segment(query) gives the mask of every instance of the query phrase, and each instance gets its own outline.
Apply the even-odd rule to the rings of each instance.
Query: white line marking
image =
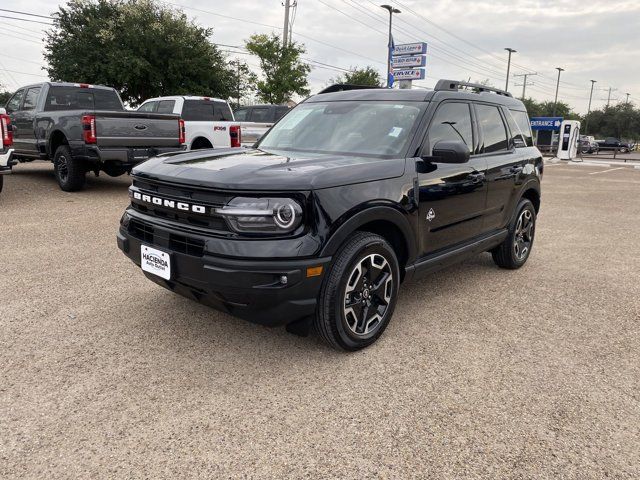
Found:
[[[601,171],[593,172],[588,173],[591,174],[589,175],[605,173],[617,170],[624,169],[624,167],[616,167],[618,168],[614,168]]]

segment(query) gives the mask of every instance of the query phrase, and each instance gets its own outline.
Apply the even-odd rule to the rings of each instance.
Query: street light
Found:
[[[589,100],[588,109],[587,114],[585,118],[585,127],[584,134],[587,135],[589,118],[590,111],[591,107],[593,91],[594,89],[594,84],[598,82],[595,80],[590,80],[591,82],[591,88]]]
[[[559,87],[560,77],[561,72],[565,70],[564,69],[560,67],[556,67],[556,70],[558,70],[558,74],[557,81],[555,96],[554,103],[553,112],[552,116],[555,116],[558,96]]]
[[[511,59],[512,53],[518,52],[514,49],[508,47],[504,49],[509,52],[508,53],[508,64],[507,69],[506,80],[505,91],[508,91],[509,80],[510,70]]]
[[[390,5],[385,4],[380,6],[385,9],[389,12],[389,31],[388,44],[387,67],[387,88],[391,88],[390,79],[391,74],[392,54],[392,46],[393,42],[392,35],[392,17],[394,13],[398,14],[402,12],[399,9],[395,8]]]

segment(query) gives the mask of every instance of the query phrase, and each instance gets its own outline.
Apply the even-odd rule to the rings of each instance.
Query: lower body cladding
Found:
[[[314,315],[323,275],[308,276],[307,268],[322,266],[325,272],[331,258],[267,260],[243,260],[224,258],[207,253],[205,237],[167,229],[157,224],[140,222],[134,219],[127,225],[122,225],[117,236],[118,247],[138,266],[142,266],[144,250],[164,254],[168,275],[143,272],[150,280],[176,293],[245,320],[269,326],[289,325],[299,320],[305,320]],[[255,248],[259,249],[259,240],[254,240]]]

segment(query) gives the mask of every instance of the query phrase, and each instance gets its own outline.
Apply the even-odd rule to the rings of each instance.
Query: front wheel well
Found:
[[[533,203],[536,213],[536,215],[539,211],[540,207],[540,195],[536,189],[532,188],[527,189],[522,195],[522,198],[525,198],[529,200]]]
[[[373,233],[379,235],[387,240],[395,252],[400,266],[401,276],[403,279],[405,274],[404,267],[406,266],[408,259],[408,248],[407,241],[402,231],[394,223],[383,220],[377,220],[365,224],[359,227],[356,231],[361,231]]]

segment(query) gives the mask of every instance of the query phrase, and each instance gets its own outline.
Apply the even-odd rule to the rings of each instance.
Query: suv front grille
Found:
[[[150,226],[132,219],[129,223],[128,231],[131,235],[140,240],[149,243],[153,243],[154,235],[154,229]]]

